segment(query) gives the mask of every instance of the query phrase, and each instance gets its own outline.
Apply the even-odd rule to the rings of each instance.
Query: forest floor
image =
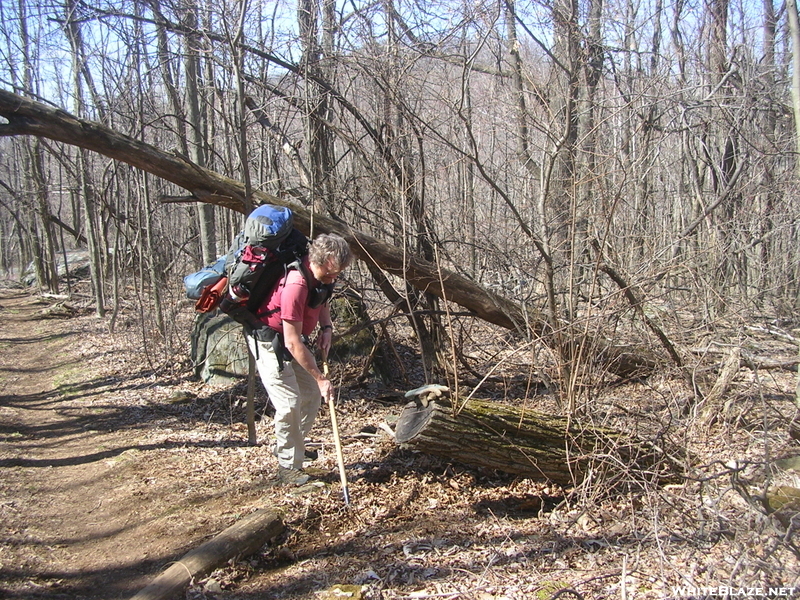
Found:
[[[800,597],[800,551],[795,544],[796,515],[785,511],[768,517],[756,494],[774,480],[773,461],[800,453],[795,424],[795,370],[740,368],[729,392],[713,407],[693,402],[685,381],[672,373],[597,389],[590,405],[593,418],[626,430],[659,431],[659,440],[688,451],[684,481],[656,486],[619,464],[620,476],[567,489],[400,449],[386,432],[403,409],[402,390],[388,390],[375,383],[360,384],[346,365],[335,368],[334,379],[343,383],[337,409],[349,479],[350,507],[343,505],[328,414],[324,408],[310,437],[321,448],[317,483],[292,489],[270,485],[277,466],[270,450],[270,419],[259,396],[259,445],[248,445],[241,384],[213,388],[195,380],[186,359],[158,368],[143,352],[134,326],[109,334],[106,323],[84,308],[39,298],[17,288],[0,290],[0,598],[129,599],[175,560],[253,511],[266,506],[280,511],[287,530],[255,555],[232,561],[185,591],[188,599],[322,598],[335,584],[358,585],[365,600],[412,598],[496,600],[619,598],[623,600],[714,597]],[[517,372],[497,373],[484,390],[499,401],[518,402],[526,395],[527,366]],[[785,360],[796,356],[795,346],[755,335],[738,343],[765,359]],[[536,410],[556,410],[551,396],[544,394],[526,399]],[[709,373],[718,373],[721,359],[713,361]],[[779,483],[794,483],[790,470]]]

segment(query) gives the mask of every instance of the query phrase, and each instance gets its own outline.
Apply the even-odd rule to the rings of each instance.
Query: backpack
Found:
[[[254,311],[284,271],[284,266],[306,256],[308,249],[308,239],[293,227],[293,214],[289,208],[265,204],[258,207],[247,216],[244,228],[235,238],[226,255],[220,257],[215,263],[185,277],[184,282],[187,298],[198,300],[194,308],[199,312],[209,312],[218,308],[235,318],[241,309],[250,308]]]
[[[293,214],[289,208],[266,204],[258,207],[247,216],[244,229],[237,235],[224,259],[224,270],[215,281],[209,281],[195,307],[198,312],[207,312],[218,307],[222,311],[241,324],[257,329],[264,324],[254,315],[269,293],[289,268],[298,268],[310,284],[310,276],[302,264],[302,260],[308,253],[309,239],[293,226]],[[309,284],[309,306],[318,306],[332,295],[333,285],[321,286],[315,289]]]

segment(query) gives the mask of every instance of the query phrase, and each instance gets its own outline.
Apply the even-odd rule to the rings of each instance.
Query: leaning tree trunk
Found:
[[[231,209],[242,213],[246,212],[246,192],[242,183],[200,166],[174,153],[164,152],[153,146],[115,131],[101,124],[77,118],[61,110],[0,89],[0,115],[9,121],[0,125],[0,137],[12,135],[32,135],[55,140],[90,150],[121,161],[160,177],[188,190],[191,196],[180,199],[186,201],[200,201]],[[484,320],[515,331],[524,331],[529,321],[533,330],[537,329],[538,318],[507,298],[491,293],[460,274],[448,271],[415,256],[408,256],[394,246],[352,229],[342,222],[319,215],[313,215],[315,231],[340,234],[348,241],[355,255],[369,264],[374,264],[392,274],[402,277],[417,289],[438,295],[463,306]],[[304,233],[309,234],[312,217],[309,211],[302,206],[273,196],[255,189],[251,198],[254,205],[268,203],[290,207],[294,213],[295,226]]]
[[[97,152],[139,168],[184,188],[192,195],[181,199],[187,201],[200,201],[243,212],[247,203],[246,190],[241,183],[195,164],[183,157],[162,151],[153,146],[115,131],[98,123],[80,119],[61,110],[0,89],[0,113],[9,123],[0,124],[0,137],[12,135],[32,135],[59,141]],[[520,305],[487,290],[464,276],[444,269],[417,256],[405,254],[394,246],[350,228],[346,223],[314,214],[315,231],[340,234],[347,240],[355,255],[366,262],[402,278],[417,289],[443,297],[469,310],[477,317],[499,326],[526,334],[540,335],[548,328],[541,315],[524,311]],[[301,206],[256,190],[252,194],[253,204],[270,203],[290,207],[294,211],[295,225],[304,233],[309,234],[312,217],[309,211]],[[611,362],[607,369],[613,373],[617,357],[629,350],[606,345],[605,355]]]
[[[426,402],[417,400],[406,405],[396,425],[395,436],[397,444],[406,444],[416,450],[457,460],[466,464],[494,469],[535,479],[549,480],[564,485],[580,484],[591,467],[594,476],[621,474],[625,469],[635,469],[637,478],[657,479],[661,481],[675,479],[677,471],[676,464],[656,445],[607,428],[579,422],[565,417],[516,408],[495,402],[471,399],[456,412],[448,399],[440,398]]]

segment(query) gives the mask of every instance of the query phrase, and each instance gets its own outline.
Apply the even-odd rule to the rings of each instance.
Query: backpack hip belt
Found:
[[[283,371],[285,362],[293,359],[292,355],[288,351],[285,346],[283,335],[270,327],[263,325],[259,327],[246,327],[247,333],[253,337],[257,342],[262,342],[270,344],[277,359],[279,372]],[[308,338],[304,335],[304,344]],[[258,348],[258,344],[256,344],[256,352]]]

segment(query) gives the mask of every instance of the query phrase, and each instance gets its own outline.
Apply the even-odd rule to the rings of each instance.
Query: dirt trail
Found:
[[[0,291],[0,523],[0,597],[25,598],[128,598],[147,583],[167,559],[173,559],[217,526],[208,509],[215,501],[214,494],[204,493],[201,500],[187,493],[177,469],[170,470],[169,444],[154,444],[146,435],[151,422],[135,420],[136,411],[118,409],[106,396],[132,384],[114,376],[94,374],[90,365],[93,359],[108,352],[92,341],[103,324],[89,315],[75,318],[43,318],[43,310],[49,305],[27,294]]]
[[[337,408],[352,505],[343,508],[329,417],[321,414],[310,436],[321,449],[313,468],[322,471],[311,492],[265,485],[278,466],[270,451],[270,418],[259,420],[259,445],[249,446],[243,406],[245,383],[215,387],[194,380],[186,364],[152,365],[140,349],[142,334],[132,315],[125,315],[131,326],[110,335],[103,321],[87,313],[48,317],[43,313],[52,303],[0,288],[0,598],[129,599],[166,566],[254,510],[265,506],[280,509],[287,533],[255,554],[229,564],[187,590],[186,598],[253,600],[276,598],[307,600],[337,584],[362,585],[365,598],[456,597],[483,600],[548,600],[569,591],[587,598],[616,598],[625,593],[634,600],[664,600],[673,586],[767,585],[800,588],[796,545],[730,489],[728,477],[719,476],[719,464],[729,457],[760,464],[766,441],[773,456],[797,455],[796,441],[785,429],[795,413],[795,372],[773,372],[757,381],[743,368],[730,407],[738,413],[703,427],[702,435],[684,435],[695,426],[691,420],[669,425],[679,441],[697,458],[703,486],[639,487],[635,472],[619,472],[633,487],[582,499],[550,484],[478,469],[398,447],[378,425],[395,422],[402,407],[379,389],[356,381],[361,365],[341,366],[337,381],[353,380]],[[685,382],[677,379],[659,384],[632,382],[597,396],[593,409],[621,430],[678,419],[673,400],[682,396]],[[520,381],[522,389],[499,383],[493,397],[527,402],[527,379],[511,368],[503,381]],[[556,410],[551,397],[535,397],[538,410]],[[786,352],[774,348],[763,353],[780,359]]]

